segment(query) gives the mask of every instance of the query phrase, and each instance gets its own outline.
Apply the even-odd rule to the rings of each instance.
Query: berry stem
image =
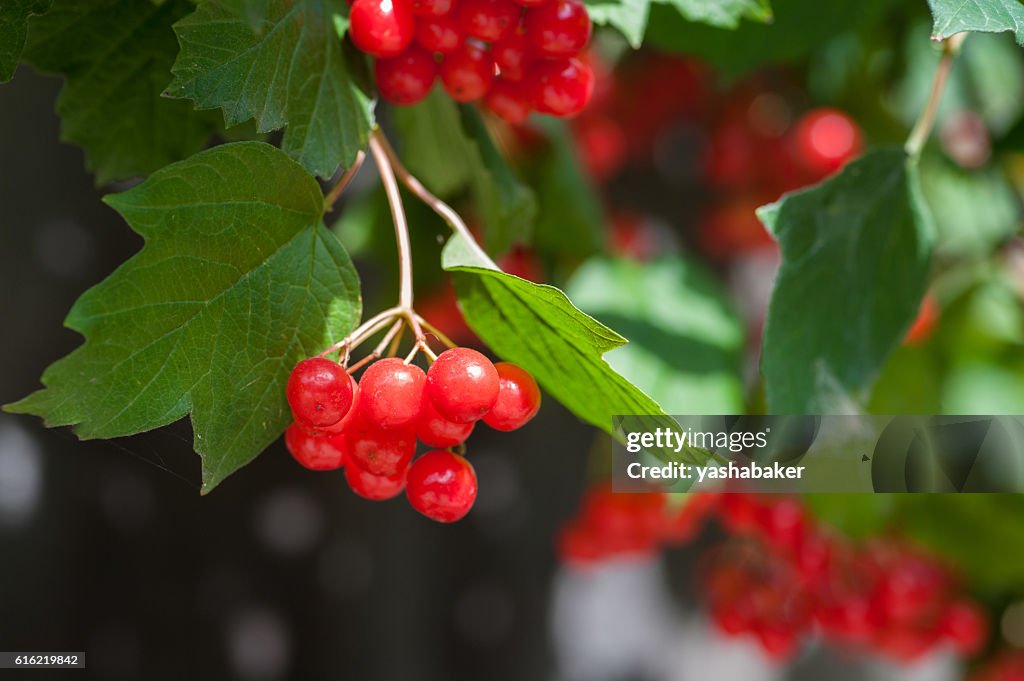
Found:
[[[955,58],[968,34],[963,32],[952,36],[943,42],[943,49],[941,58],[935,72],[930,94],[924,110],[912,129],[905,145],[906,152],[913,160],[919,158],[925,144],[931,133],[945,86]]]
[[[397,307],[392,307],[377,314],[362,324],[342,340],[334,344],[317,356],[324,357],[344,347],[346,356],[350,350],[355,347],[367,337],[378,331],[402,313],[401,309]]]
[[[412,276],[412,261],[408,227],[399,187],[392,167],[393,159],[389,157],[381,142],[384,138],[378,127],[371,135],[369,141],[369,148],[375,159],[392,215],[398,249],[400,277],[399,307],[404,315],[410,319],[413,301]],[[417,336],[418,340],[422,335],[421,331]]]
[[[365,154],[361,149],[352,164],[345,170],[337,182],[331,189],[325,197],[324,204],[324,214],[328,213],[333,209],[334,204],[351,181],[358,172],[362,165],[365,159]]]
[[[415,195],[447,222],[453,231],[463,237],[476,256],[488,266],[494,269],[500,269],[491,259],[477,242],[468,228],[457,212],[440,199],[431,193],[402,163],[386,138],[377,129],[371,137],[371,145],[382,150],[387,157],[394,172],[405,186]]]
[[[453,348],[457,345],[448,337],[436,327],[430,323],[424,318],[417,314],[416,318],[423,327],[430,333],[436,337],[445,345],[449,348]]]

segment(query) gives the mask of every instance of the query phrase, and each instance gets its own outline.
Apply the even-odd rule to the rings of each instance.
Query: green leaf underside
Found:
[[[770,23],[743,21],[732,30],[686,20],[676,7],[664,4],[653,4],[645,42],[659,48],[690,54],[708,61],[730,74],[738,74],[764,64],[789,62],[800,58],[835,35],[849,31],[870,18],[876,16],[888,6],[884,0],[772,0],[772,17]]]
[[[593,23],[599,25],[610,26],[620,32],[634,49],[639,48],[643,41],[649,18],[651,0],[586,0],[587,9]]]
[[[348,165],[365,145],[374,121],[373,102],[354,81],[334,25],[334,17],[346,14],[345,0],[208,0],[201,2],[195,12],[174,25],[182,49],[173,68],[174,79],[167,91],[170,96],[192,99],[199,109],[221,108],[227,127],[255,118],[260,133],[285,128],[281,147],[310,171],[323,177],[331,176],[339,165]]]
[[[670,414],[735,414],[744,412],[743,384],[741,375],[744,329],[738,316],[714,281],[694,263],[670,255],[647,263],[599,257],[587,261],[576,271],[566,287],[566,293],[580,308],[628,336],[630,343],[609,352],[606,358],[611,367],[635,384],[640,385]]]
[[[873,380],[891,351],[898,345],[915,316],[926,285],[934,229],[917,187],[916,168],[901,149],[882,149],[854,161],[839,174],[810,189],[786,195],[776,203],[760,208],[757,214],[780,244],[782,259],[766,321],[761,364],[769,412],[782,414],[842,412]]]
[[[50,2],[46,0],[6,0],[0,7],[0,83],[6,82],[11,79],[18,65],[26,41],[28,20],[34,14],[41,14],[49,9]]]
[[[938,39],[945,39],[954,34],[966,31],[989,32],[1002,32],[1009,31],[1015,34],[1018,43],[1024,45],[1024,5],[1018,0],[928,0],[934,20],[933,29],[933,36]]]
[[[674,7],[686,21],[700,23],[720,28],[735,29],[743,18],[764,23],[770,21],[773,15],[768,0],[586,0],[590,17],[595,24],[611,26],[620,32],[633,48],[639,48],[643,41],[649,18],[651,3],[659,3]]]
[[[615,435],[612,416],[617,415],[644,415],[650,417],[651,427],[677,428],[675,421],[666,416],[658,404],[610,367],[601,355],[626,343],[626,339],[577,309],[563,292],[551,286],[533,283],[494,269],[471,251],[462,237],[454,236],[446,245],[442,258],[444,269],[451,272],[462,312],[469,326],[499,356],[527,369],[545,390],[582,420]],[[706,455],[685,450],[681,455],[706,460]]]
[[[410,170],[419,176],[432,191],[446,198],[467,189],[484,224],[488,247],[499,254],[513,244],[525,242],[530,236],[537,213],[537,202],[533,192],[520,181],[494,143],[477,110],[471,106],[458,106],[439,88],[435,88],[426,99],[413,107],[399,107],[394,111],[396,125],[401,134],[403,156]]]
[[[316,180],[277,148],[256,141],[223,145],[161,170],[137,187],[106,199],[146,241],[144,248],[76,302],[65,323],[85,337],[86,343],[45,370],[42,381],[46,387],[6,409],[43,417],[49,426],[73,425],[81,439],[124,436],[156,428],[191,414],[195,448],[202,458],[204,493],[252,459],[282,433],[290,418],[283,387],[296,361],[316,353],[356,325],[361,309],[358,278],[344,249],[320,222],[323,200]]]
[[[188,103],[172,101],[159,97],[168,80],[177,47],[171,24],[189,11],[191,5],[183,0],[171,0],[159,5],[147,0],[57,0],[49,12],[30,21],[24,57],[40,70],[64,75],[67,81],[57,101],[62,140],[82,146],[88,166],[100,184],[113,180],[142,176],[200,150],[217,124],[214,116],[193,111]]]

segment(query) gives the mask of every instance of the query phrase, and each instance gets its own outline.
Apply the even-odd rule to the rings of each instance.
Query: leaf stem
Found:
[[[929,97],[924,109],[915,124],[905,144],[905,150],[912,159],[917,159],[920,155],[934,125],[942,95],[955,58],[968,34],[964,32],[952,36],[943,42],[942,56],[935,72]]]
[[[324,214],[330,212],[333,208],[334,204],[351,181],[358,172],[362,165],[365,159],[365,154],[361,149],[352,164],[345,170],[337,182],[325,196],[324,203]]]
[[[478,243],[458,213],[447,204],[429,191],[415,176],[411,174],[401,161],[388,141],[379,130],[374,132],[371,138],[371,145],[376,141],[377,145],[386,154],[395,173],[404,185],[415,195],[443,219],[447,222],[453,231],[463,237],[476,256],[495,269],[499,269]]]
[[[318,356],[323,357],[344,347],[346,354],[361,342],[378,331],[403,313],[398,307],[392,307],[377,314],[362,324],[342,340],[334,344],[322,352]]]

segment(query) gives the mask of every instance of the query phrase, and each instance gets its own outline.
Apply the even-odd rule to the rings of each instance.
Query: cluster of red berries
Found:
[[[541,397],[538,386],[528,372],[512,363],[494,363],[476,350],[457,346],[440,354],[427,371],[396,357],[378,360],[367,367],[358,383],[339,363],[320,357],[303,360],[292,370],[285,392],[295,420],[285,433],[286,446],[297,461],[311,470],[344,469],[348,484],[356,494],[371,500],[387,500],[405,491],[411,506],[424,515],[440,522],[456,522],[468,513],[478,493],[474,467],[461,455],[450,450],[463,444],[479,419],[498,431],[512,431],[524,425],[538,412]],[[415,459],[417,439],[432,450]]]
[[[782,659],[794,653],[804,638],[815,632],[836,643],[870,649],[900,660],[912,660],[944,644],[965,656],[977,653],[987,638],[987,619],[981,607],[960,593],[952,572],[929,555],[894,539],[881,539],[863,544],[852,543],[814,521],[797,498],[736,493],[688,495],[683,506],[672,506],[668,496],[659,492],[613,494],[606,484],[588,491],[578,517],[567,526],[560,539],[560,556],[575,564],[586,564],[612,557],[647,555],[666,545],[688,541],[699,531],[703,521],[713,513],[731,537],[712,551],[703,574],[713,619],[726,634],[753,634],[768,654]]]
[[[427,96],[438,76],[450,98],[460,102],[483,100],[486,107],[511,124],[523,124],[531,111],[560,116],[571,116],[582,110],[593,95],[594,77],[591,67],[577,56],[588,42],[593,28],[583,0],[354,0],[350,14],[349,36],[360,50],[375,57],[374,75],[381,97],[394,104],[411,105]]]

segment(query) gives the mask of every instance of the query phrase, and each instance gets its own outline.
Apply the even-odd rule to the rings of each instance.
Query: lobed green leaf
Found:
[[[934,19],[933,36],[937,39],[945,39],[954,34],[966,31],[989,32],[1014,32],[1018,43],[1024,45],[1024,5],[1018,0],[927,0]]]

